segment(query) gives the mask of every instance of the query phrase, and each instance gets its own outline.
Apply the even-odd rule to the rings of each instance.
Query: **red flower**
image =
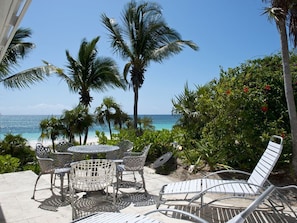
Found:
[[[272,90],[271,89],[270,85],[266,85],[265,88],[265,90],[270,91],[268,90]]]
[[[243,91],[246,93],[249,91],[248,87],[244,87]]]
[[[231,90],[229,88],[226,92],[227,95],[230,95],[231,94]]]
[[[261,109],[263,112],[267,112],[268,111],[268,107],[266,106],[262,106]]]
[[[284,138],[285,138],[285,134],[283,133],[281,133],[281,137]]]

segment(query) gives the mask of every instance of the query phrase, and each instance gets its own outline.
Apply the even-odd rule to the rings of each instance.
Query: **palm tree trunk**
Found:
[[[55,143],[54,142],[55,140],[52,136],[51,138],[52,144],[52,148],[55,153]]]
[[[112,139],[112,135],[111,124],[109,120],[108,121],[108,126],[110,135],[110,139]]]
[[[293,90],[292,82],[292,78],[290,70],[290,63],[289,65],[290,60],[288,43],[286,27],[285,20],[281,19],[277,22],[280,34],[281,44],[282,59],[283,67],[284,83],[285,93],[288,111],[290,123],[291,130],[292,144],[292,165],[295,177],[296,175],[297,177],[297,119],[296,108]]]
[[[83,144],[86,145],[88,136],[88,126],[85,130],[85,133],[84,140]]]
[[[138,90],[139,90],[138,86],[135,86],[133,87],[134,91],[134,118],[133,116],[134,120],[134,129],[137,130],[138,109]]]

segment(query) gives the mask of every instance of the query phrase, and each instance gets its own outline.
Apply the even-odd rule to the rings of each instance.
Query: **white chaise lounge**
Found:
[[[203,196],[207,193],[219,193],[226,196],[224,198],[220,197],[220,199],[227,199],[233,197],[258,196],[263,189],[270,184],[268,178],[278,160],[283,148],[283,138],[279,136],[273,135],[270,139],[267,147],[259,161],[251,174],[244,171],[236,170],[224,170],[215,172],[203,178],[171,183],[164,185],[159,192],[159,198],[156,205],[157,209],[162,204],[164,204],[169,201],[183,201],[192,202],[200,199],[201,205],[204,205]],[[234,180],[214,179],[210,177],[216,174],[227,173],[225,172],[240,173],[248,176],[248,180]],[[210,203],[217,201],[214,198]]]

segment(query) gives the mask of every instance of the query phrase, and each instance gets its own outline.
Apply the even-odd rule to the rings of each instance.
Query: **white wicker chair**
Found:
[[[133,146],[133,143],[131,141],[127,140],[123,140],[118,143],[119,148],[120,149],[109,152],[106,153],[106,159],[116,160],[120,160],[123,159],[125,153],[132,150]]]
[[[61,181],[61,190],[62,200],[64,200],[63,191],[64,175],[67,174],[68,176],[68,186],[69,184],[69,173],[70,169],[69,167],[72,160],[72,154],[70,153],[52,153],[50,147],[46,147],[41,144],[42,143],[37,143],[35,152],[40,168],[40,172],[37,178],[35,183],[34,188],[32,199],[35,199],[36,186],[41,176],[45,174],[50,174],[51,183],[50,187],[51,191],[53,189],[54,181],[53,177],[57,175],[60,177]]]
[[[55,150],[57,152],[68,152],[68,148],[72,146],[73,146],[73,144],[66,141],[62,141],[60,142],[56,145]]]
[[[74,146],[73,143],[68,142],[66,141],[62,141],[60,142],[56,145],[55,150],[58,153],[71,153],[68,150],[68,148]],[[77,161],[84,160],[85,158],[85,154],[73,153],[72,156],[72,161]]]
[[[105,159],[91,159],[87,160],[84,160],[72,163],[70,173],[70,189],[71,203],[73,203],[77,192],[90,192],[106,190],[106,198],[108,195],[108,186],[113,186],[113,182],[115,174],[116,167],[115,163],[111,160]],[[113,187],[113,202],[115,202],[115,191]]]
[[[133,175],[137,170],[140,175],[142,179],[142,186],[145,191],[146,195],[147,194],[146,185],[145,187],[144,171],[144,167],[145,163],[151,144],[145,146],[142,152],[126,152],[124,157],[123,158],[123,163],[118,165],[117,166],[116,176],[117,180],[116,189],[116,196],[121,185],[123,177],[123,172],[133,172]],[[134,174],[134,180],[136,183],[136,179]]]

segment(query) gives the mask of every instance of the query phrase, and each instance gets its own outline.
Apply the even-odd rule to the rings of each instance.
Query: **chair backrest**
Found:
[[[96,191],[105,189],[108,186],[112,184],[114,179],[116,167],[115,163],[111,160],[105,159],[90,159],[88,160],[84,160],[72,163],[70,173],[70,185],[72,189],[80,191]]]
[[[120,149],[116,150],[106,153],[106,158],[109,159],[115,160],[118,159],[122,159],[124,157],[124,153],[131,150],[133,147],[133,143],[131,141],[127,140],[123,140],[118,143],[119,148]]]
[[[72,146],[73,146],[73,144],[66,141],[62,141],[60,142],[56,145],[55,151],[56,150],[58,152],[68,152],[68,148]]]
[[[273,135],[270,139],[270,140],[265,151],[251,174],[248,180],[248,183],[257,185],[261,187],[264,186],[265,182],[267,182],[267,180],[270,174],[277,162],[279,158],[282,151],[283,145],[283,138],[279,136]]]
[[[43,146],[43,144],[41,143],[37,143],[36,146],[35,153],[37,160],[39,164],[40,169],[40,173],[44,174],[51,173],[53,172],[54,168],[54,161],[52,158],[52,152],[50,148],[50,147]]]
[[[142,155],[140,155],[146,158],[150,149],[151,145],[152,144],[149,144],[145,146],[142,152]]]
[[[73,154],[68,152],[56,152],[54,153],[53,154],[54,164],[56,168],[62,168],[69,167],[73,159]]]
[[[51,158],[51,154],[52,154],[50,147],[46,147],[42,145],[44,144],[40,143],[38,143],[37,142],[35,151],[36,157],[41,158]]]
[[[151,144],[145,146],[140,155],[133,155],[133,152],[130,153],[130,155],[123,157],[123,161],[125,168],[126,171],[135,171],[142,170],[145,164],[146,159],[151,146]]]

